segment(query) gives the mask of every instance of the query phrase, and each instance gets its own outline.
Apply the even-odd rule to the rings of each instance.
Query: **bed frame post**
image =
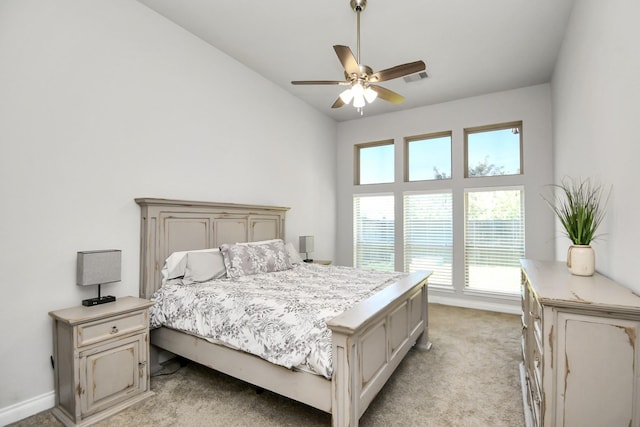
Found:
[[[332,354],[333,366],[332,389],[332,427],[357,427],[359,420],[357,391],[358,389],[356,382],[359,377],[356,371],[358,367],[356,361],[358,360],[356,342],[348,335],[341,334],[335,331],[332,334]]]
[[[421,300],[422,319],[426,319],[423,332],[419,336],[414,347],[420,351],[427,352],[431,350],[432,344],[429,339],[428,310],[428,291],[424,291],[421,297],[422,301]]]

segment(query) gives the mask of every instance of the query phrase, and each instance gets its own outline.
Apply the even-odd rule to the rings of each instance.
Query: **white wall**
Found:
[[[354,193],[371,192],[394,192],[397,200],[401,200],[402,189],[407,187],[402,181],[403,137],[452,130],[453,177],[452,182],[454,202],[454,267],[453,276],[454,286],[464,281],[463,262],[464,234],[460,226],[463,222],[463,196],[465,188],[481,185],[491,186],[512,185],[513,177],[489,177],[481,179],[463,179],[463,158],[464,128],[523,120],[524,175],[514,180],[525,188],[526,256],[539,259],[554,259],[553,214],[540,196],[552,181],[552,148],[551,97],[549,84],[535,86],[481,96],[384,115],[367,118],[365,108],[365,116],[361,119],[338,124],[338,212],[337,260],[341,265],[353,265],[353,234],[352,197]],[[354,144],[388,139],[394,139],[396,146],[396,183],[354,187]],[[457,292],[452,297],[458,300],[458,304],[465,305],[461,300],[482,299]],[[511,303],[517,309],[518,301]],[[449,299],[447,303],[457,303]]]
[[[117,247],[123,251],[121,284],[103,286],[103,292],[120,296],[138,294],[139,252],[139,210],[134,197],[156,197],[290,206],[286,236],[297,245],[298,234],[317,234],[315,257],[334,259],[335,235],[335,123],[314,109],[137,2],[130,0],[55,0],[1,0],[0,5],[0,207],[0,323],[2,343],[0,350],[0,424],[11,421],[27,404],[26,412],[41,408],[42,403],[53,403],[53,377],[49,359],[52,349],[50,311],[79,304],[82,299],[97,295],[97,288],[83,289],[75,285],[76,251]]]
[[[637,21],[640,14],[640,2],[633,0],[600,1],[596,0],[576,1],[552,82],[554,115],[554,155],[555,163],[554,172],[556,183],[565,176],[580,177],[594,177],[612,188],[606,218],[599,231],[605,235],[593,244],[596,252],[596,270],[640,293],[640,284],[635,267],[638,261],[640,234],[637,215],[640,210],[640,170],[638,163],[640,156],[640,141],[638,123],[640,116],[640,56],[639,52],[640,28]],[[565,260],[569,239],[563,238],[557,241],[557,260]]]

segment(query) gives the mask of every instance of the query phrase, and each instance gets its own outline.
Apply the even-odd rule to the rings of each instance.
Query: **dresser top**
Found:
[[[118,297],[114,302],[107,303],[94,306],[79,306],[48,312],[51,317],[73,325],[104,318],[108,318],[120,314],[143,309],[150,307],[153,303],[148,300],[138,298],[130,296]]]
[[[597,273],[592,276],[577,276],[570,273],[564,262],[527,260],[520,261],[525,273],[537,298],[542,304],[555,306],[570,307],[579,307],[584,310],[586,305],[590,305],[593,310],[604,311],[626,312],[640,314],[640,296],[634,293],[629,289]]]

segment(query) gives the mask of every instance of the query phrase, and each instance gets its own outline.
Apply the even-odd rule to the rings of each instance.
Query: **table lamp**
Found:
[[[91,286],[98,285],[98,297],[86,299],[81,302],[85,306],[93,306],[115,301],[115,296],[101,296],[101,284],[117,282],[121,280],[121,250],[95,250],[93,251],[79,251],[77,254],[77,285],[82,286]]]
[[[305,259],[302,261],[309,263],[314,261],[308,257],[309,253],[314,251],[314,236],[299,236],[299,249],[301,253],[305,252]]]

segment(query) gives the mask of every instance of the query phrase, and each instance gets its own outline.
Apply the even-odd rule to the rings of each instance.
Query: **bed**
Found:
[[[202,337],[162,326],[151,331],[152,345],[260,387],[332,414],[332,426],[357,426],[361,416],[411,348],[427,352],[431,346],[428,336],[427,280],[430,272],[416,272],[405,276],[326,322],[331,334],[332,372],[331,379],[303,370],[291,369],[271,363],[257,356],[212,342]],[[286,207],[188,201],[148,198],[137,198],[141,211],[140,297],[149,299],[162,283],[161,272],[165,259],[173,252],[215,248],[227,243],[263,241],[273,239],[285,239]]]

